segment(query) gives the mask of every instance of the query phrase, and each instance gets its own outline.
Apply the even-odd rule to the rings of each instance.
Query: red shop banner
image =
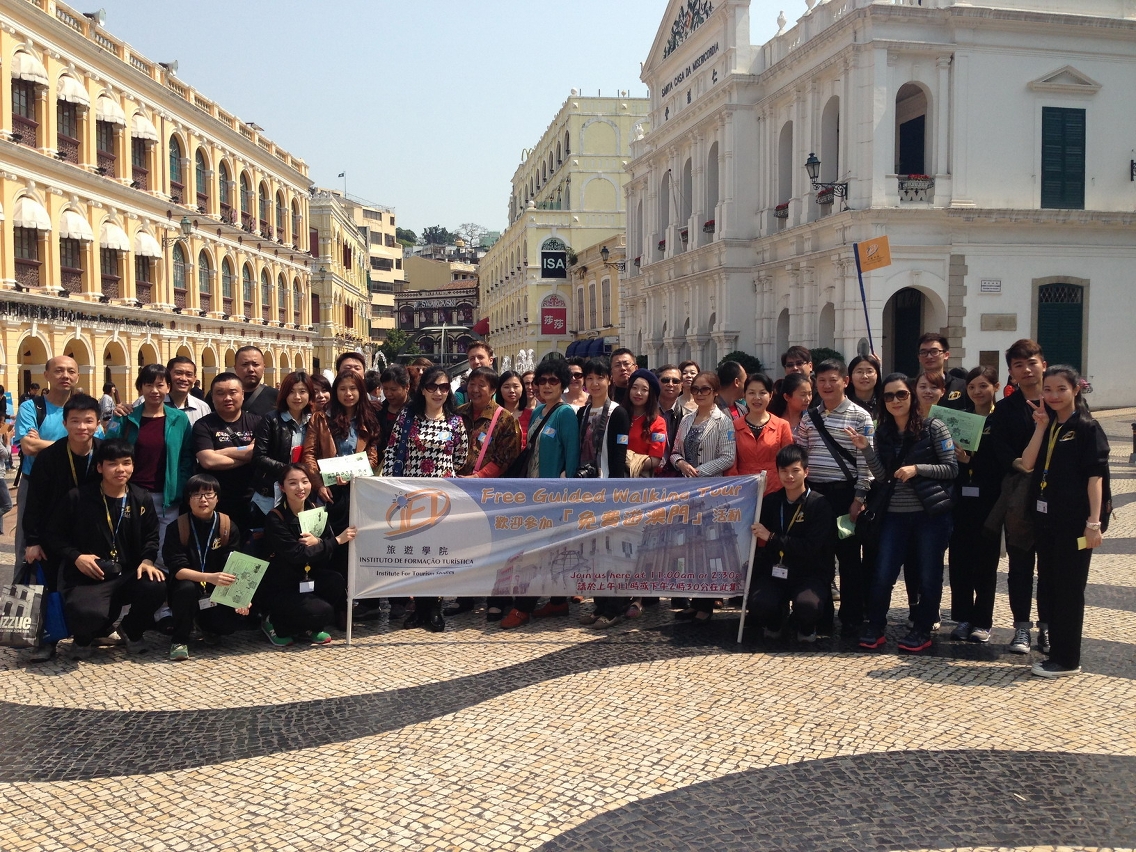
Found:
[[[567,301],[558,294],[550,294],[542,300],[540,310],[542,335],[562,335],[567,333]]]

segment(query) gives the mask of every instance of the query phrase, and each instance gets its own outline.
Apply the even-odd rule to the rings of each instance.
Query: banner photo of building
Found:
[[[391,596],[532,596],[563,595],[723,597],[743,594],[753,546],[751,527],[759,512],[765,477],[747,476],[733,478],[633,480],[587,479],[425,479],[361,478],[353,481],[351,515],[358,532],[352,552],[348,591],[352,598]]]

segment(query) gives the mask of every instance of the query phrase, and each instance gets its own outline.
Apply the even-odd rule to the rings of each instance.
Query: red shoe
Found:
[[[554,604],[550,602],[534,611],[532,615],[536,618],[543,618],[555,616],[567,616],[569,613],[569,605],[567,602],[559,604]]]
[[[532,617],[528,614],[516,609],[513,609],[500,620],[499,624],[502,629],[513,629],[527,624]]]

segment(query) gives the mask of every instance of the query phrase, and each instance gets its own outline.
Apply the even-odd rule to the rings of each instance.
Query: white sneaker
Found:
[[[805,634],[799,631],[797,633],[797,641],[805,643],[815,643],[817,640],[817,634],[815,630],[809,634]]]

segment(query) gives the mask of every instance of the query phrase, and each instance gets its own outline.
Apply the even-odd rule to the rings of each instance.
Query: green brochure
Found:
[[[229,554],[223,572],[236,575],[236,581],[228,586],[215,586],[210,598],[214,603],[221,604],[238,609],[250,606],[255,592],[260,583],[269,563],[235,551]]]
[[[848,513],[837,518],[837,524],[838,538],[842,540],[855,535],[855,524]]]
[[[302,511],[297,516],[299,523],[301,533],[310,533],[317,538],[321,537],[326,527],[327,517],[327,510],[323,507],[318,507],[313,509]]]
[[[986,420],[985,416],[934,405],[930,409],[929,414],[934,417],[943,421],[948,428],[956,445],[966,451],[972,453],[978,450]]]

